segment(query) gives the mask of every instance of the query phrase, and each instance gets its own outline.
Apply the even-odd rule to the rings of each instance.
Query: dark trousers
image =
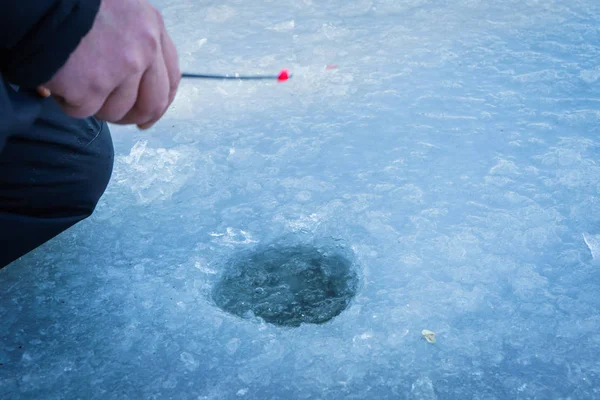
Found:
[[[9,138],[0,154],[0,268],[37,247],[73,225],[91,215],[109,180],[112,172],[114,155],[112,142],[107,124],[93,118],[75,119],[66,116],[51,98],[43,102],[41,113],[32,127]]]

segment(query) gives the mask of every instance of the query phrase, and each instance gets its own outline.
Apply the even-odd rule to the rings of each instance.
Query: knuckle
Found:
[[[93,95],[99,96],[107,94],[111,92],[113,88],[110,81],[105,77],[104,77],[99,74],[94,75],[96,76],[91,76],[88,82],[88,88],[87,92]]]
[[[80,113],[85,113],[86,109],[89,108],[89,101],[85,101],[87,100],[85,95],[82,90],[82,92],[76,92],[66,93],[63,97],[62,103],[68,107],[70,115],[77,117],[80,117]],[[73,115],[70,113],[77,113],[77,115]]]
[[[79,109],[83,107],[85,103],[85,96],[84,96],[80,93],[74,93],[72,94],[68,94],[64,96],[64,102],[74,109]]]
[[[89,90],[92,94],[96,95],[100,95],[104,93],[110,92],[105,82],[95,80],[90,82],[89,86]]]
[[[95,114],[102,107],[103,101],[103,97],[94,94],[90,92],[89,88],[86,90],[74,90],[64,95],[61,104],[68,115],[77,118],[85,118]]]
[[[153,54],[159,51],[160,45],[160,37],[154,30],[150,29],[145,29],[142,33],[142,39],[144,44],[145,42],[145,47]]]
[[[144,68],[142,60],[135,52],[127,52],[123,57],[123,62],[124,70],[129,74],[135,74],[141,72]]]

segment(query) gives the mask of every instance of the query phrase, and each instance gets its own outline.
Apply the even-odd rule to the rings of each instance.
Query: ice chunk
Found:
[[[182,188],[189,178],[193,176],[196,170],[195,165],[196,161],[196,151],[193,147],[179,146],[175,148],[151,148],[146,140],[141,140],[133,145],[128,155],[117,156],[114,181],[118,184],[128,187],[136,196],[139,203],[143,204],[167,200],[174,194]]]
[[[435,333],[432,331],[425,329],[423,329],[422,332],[421,332],[426,341],[430,343],[436,343]]]
[[[411,389],[411,399],[420,400],[433,400],[437,399],[434,389],[433,381],[428,377],[423,377],[418,379],[412,384]]]
[[[513,161],[503,159],[499,159],[496,165],[490,169],[489,173],[492,175],[514,175],[518,174],[518,170]]]
[[[154,0],[178,49],[183,70],[191,72],[271,74],[288,67],[296,75],[289,83],[184,80],[169,112],[148,132],[112,125],[116,159],[113,180],[93,216],[20,261],[0,271],[0,399],[24,398],[331,399],[587,399],[600,398],[598,351],[600,345],[599,276],[585,261],[600,260],[600,80],[598,30],[599,0],[564,1],[308,0],[220,1]],[[287,252],[273,240],[287,235],[286,249],[332,236],[331,246]],[[330,249],[352,254],[353,275],[342,270],[347,263],[330,256]],[[423,328],[435,329],[440,343],[430,344],[421,334]],[[40,166],[32,154],[31,169]]]
[[[199,365],[199,363],[191,353],[187,352],[182,352],[180,355],[180,359],[184,364],[186,369],[190,370],[188,371],[193,371],[197,369]]]
[[[584,233],[583,236],[584,241],[588,247],[594,260],[598,260],[600,257],[600,234],[588,234]]]
[[[282,22],[268,28],[268,29],[276,31],[289,31],[293,30],[295,26],[295,20],[291,20],[289,21]]]
[[[596,67],[596,68],[589,70],[582,70],[580,73],[580,78],[587,83],[593,83],[597,81],[600,77],[600,67]]]

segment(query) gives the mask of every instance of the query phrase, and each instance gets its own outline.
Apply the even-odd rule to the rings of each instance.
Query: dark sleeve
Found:
[[[62,67],[81,40],[90,30],[100,6],[100,0],[0,0],[0,153],[8,137],[17,132],[28,128],[35,120],[40,110],[41,99],[29,90],[49,80]],[[14,90],[9,86],[8,82],[21,86],[21,90]]]
[[[6,141],[12,134],[26,130],[32,125],[40,113],[43,100],[34,91],[17,91],[3,81],[1,74],[0,77],[0,153],[1,153]]]
[[[100,0],[0,0],[0,73],[10,82],[28,88],[33,88],[48,81],[62,67],[81,40],[90,30],[100,6]]]

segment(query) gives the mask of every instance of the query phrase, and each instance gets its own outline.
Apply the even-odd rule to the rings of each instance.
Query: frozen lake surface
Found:
[[[596,0],[506,0],[502,1],[366,0],[195,1],[156,0],[179,48],[183,71],[214,73],[273,73],[288,67],[295,75],[288,83],[185,81],[168,116],[148,132],[113,126],[117,156],[113,181],[93,217],[0,272],[0,398],[5,399],[562,399],[600,399],[600,3]],[[435,345],[422,339],[423,328],[437,333]],[[283,255],[297,257],[289,264],[272,261]]]

